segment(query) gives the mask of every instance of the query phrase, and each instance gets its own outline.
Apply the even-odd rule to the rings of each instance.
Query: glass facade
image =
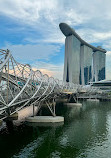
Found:
[[[106,54],[102,52],[98,51],[97,51],[93,53],[93,60],[94,74],[94,79],[93,77],[94,81],[98,81],[106,79],[105,78],[105,68]]]
[[[101,48],[101,46],[96,47],[89,44],[80,37],[75,31],[75,30],[65,23],[60,23],[59,25],[60,29],[65,36],[66,36],[65,43],[65,57],[64,68],[64,72],[63,81],[66,82],[72,82],[76,84],[86,85],[90,83],[88,82],[104,80],[105,78],[105,72],[106,50]]]
[[[92,54],[93,50],[89,47],[85,45],[83,45],[81,46],[80,57],[81,69],[80,73],[81,71],[81,83],[79,84],[85,85],[89,84],[90,80],[91,82],[92,76]]]
[[[76,84],[80,84],[80,41],[73,35],[66,37],[65,46],[65,57],[64,72],[64,76],[63,80],[68,82],[72,82]]]
[[[93,52],[93,49],[85,45],[81,45],[81,42],[73,35],[69,36],[67,36],[65,42],[65,57],[64,70],[64,74],[63,81],[68,82],[72,82],[76,84],[86,85],[90,83],[89,82],[93,81],[97,81],[104,80],[105,78],[105,60],[106,54],[103,52],[99,51]]]

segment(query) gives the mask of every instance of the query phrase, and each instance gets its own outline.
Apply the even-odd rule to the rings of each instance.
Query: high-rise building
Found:
[[[95,81],[98,81],[106,79],[105,78],[105,66],[106,54],[100,51],[97,51],[93,53],[93,69],[94,73],[93,76]]]
[[[83,45],[81,46],[80,57],[80,66],[81,64],[80,71],[81,77],[80,77],[81,79],[80,82],[81,80],[80,84],[85,85],[86,85],[91,81],[92,77],[92,56],[93,52],[92,48],[89,47],[85,45]]]
[[[64,23],[60,23],[60,25],[59,25],[61,30],[66,37],[65,42],[65,55],[64,68],[64,72],[63,81],[68,82],[72,82],[76,84],[80,84],[85,85],[89,84],[89,82],[93,81],[97,81],[105,79],[105,64],[106,50],[101,48],[102,47],[95,47],[89,44],[80,38],[80,37],[71,27]]]
[[[80,70],[80,41],[73,35],[69,36],[68,36],[65,41],[66,45],[65,43],[65,59],[64,74],[64,81],[71,82],[78,84],[79,84]]]

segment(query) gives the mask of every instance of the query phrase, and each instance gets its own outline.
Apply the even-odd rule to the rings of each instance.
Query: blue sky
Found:
[[[86,0],[83,1],[79,0],[0,0],[0,48],[10,49],[14,57],[18,62],[30,64],[34,69],[40,69],[43,73],[47,73],[57,78],[62,79],[63,74],[64,56],[64,46],[65,38],[59,28],[59,23],[64,22],[68,24],[75,29],[78,34],[85,40],[89,43],[95,46],[101,45],[105,49],[107,50],[106,61],[106,75],[107,79],[111,79],[111,19],[111,0],[92,0],[94,1]]]

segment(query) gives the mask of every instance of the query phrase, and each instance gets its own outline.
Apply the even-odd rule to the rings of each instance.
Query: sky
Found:
[[[33,69],[38,69],[42,71],[42,72],[59,79],[63,79],[64,55],[64,51],[65,37],[62,33],[59,28],[59,23],[64,22],[70,25],[80,36],[83,39],[94,46],[101,46],[107,50],[106,57],[106,79],[111,79],[111,0],[77,0],[0,0],[0,49],[9,49],[16,60],[21,63],[27,63],[31,65]]]

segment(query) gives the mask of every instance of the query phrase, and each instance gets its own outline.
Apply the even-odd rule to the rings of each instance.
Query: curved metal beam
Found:
[[[8,61],[11,55],[10,51],[8,51],[7,54],[8,54],[7,57],[1,65],[0,63],[0,71],[3,67]]]

